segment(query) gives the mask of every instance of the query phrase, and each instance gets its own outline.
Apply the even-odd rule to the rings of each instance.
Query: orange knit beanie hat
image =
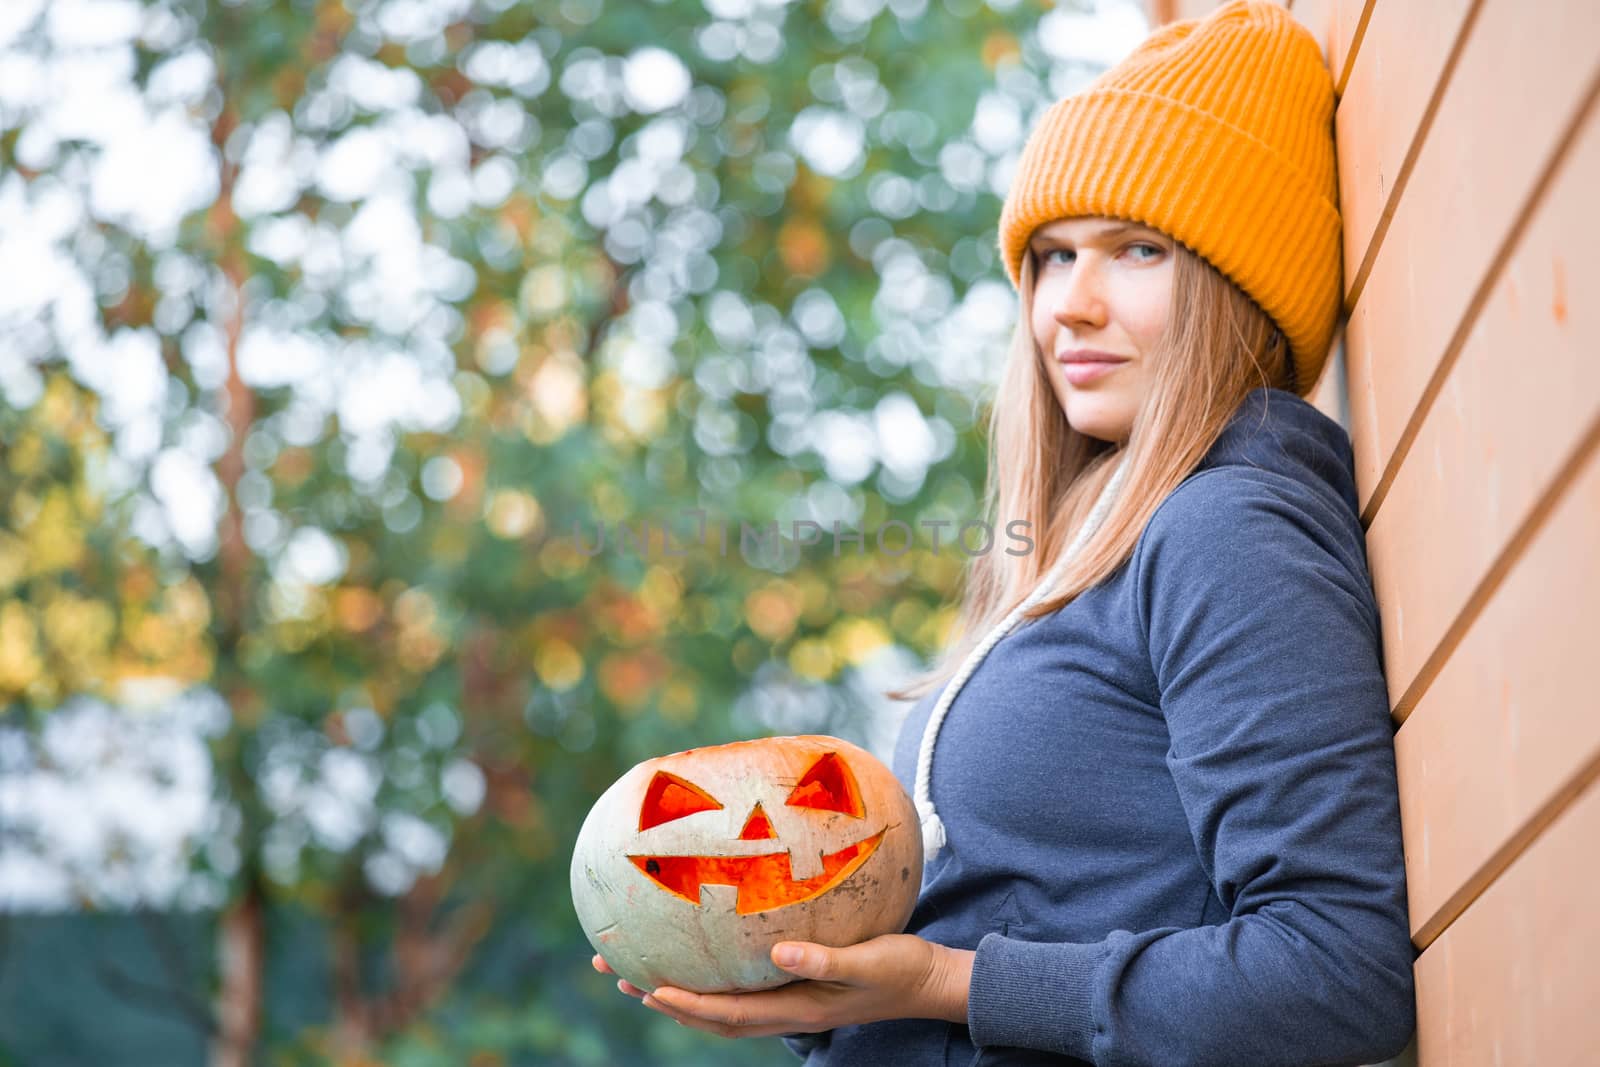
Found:
[[[1053,104],[1030,135],[1001,214],[998,243],[1009,278],[1019,287],[1021,259],[1034,228],[1059,218],[1090,215],[1123,218],[1153,227],[1189,247],[1240,287],[1273,319],[1290,344],[1297,392],[1304,396],[1315,386],[1326,359],[1341,301],[1342,250],[1334,153],[1332,80],[1313,36],[1272,0],[1231,0],[1200,19],[1173,22],[1154,31],[1135,51],[1084,89]]]

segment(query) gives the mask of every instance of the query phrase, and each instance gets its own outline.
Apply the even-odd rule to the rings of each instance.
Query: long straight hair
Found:
[[[1250,391],[1258,387],[1295,388],[1288,343],[1259,305],[1199,255],[1174,240],[1174,273],[1167,328],[1148,357],[1151,379],[1124,444],[1095,439],[1072,428],[1052,388],[1046,358],[1034,340],[1031,327],[1036,264],[1031,250],[1024,254],[1019,281],[1020,308],[1003,371],[987,417],[988,463],[983,508],[993,528],[1026,519],[1035,549],[1024,556],[992,551],[969,557],[954,635],[931,669],[885,695],[897,700],[917,699],[949,679],[983,637],[1033,590],[1069,543],[1126,451],[1132,462],[1123,488],[1103,523],[1063,573],[1055,589],[1023,616],[1028,620],[1054,612],[1117,570],[1129,559],[1148,520],[1168,494],[1195,469]]]

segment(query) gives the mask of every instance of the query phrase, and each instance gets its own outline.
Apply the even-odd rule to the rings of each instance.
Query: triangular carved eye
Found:
[[[640,831],[702,811],[722,809],[722,805],[699,787],[667,772],[658,771],[648,786],[641,810],[639,826]]]
[[[792,806],[839,812],[864,819],[864,811],[858,788],[846,764],[834,753],[827,753],[820,757],[803,775],[785,803]]]

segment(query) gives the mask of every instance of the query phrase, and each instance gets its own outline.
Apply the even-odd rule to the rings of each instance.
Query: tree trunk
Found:
[[[261,1028],[264,937],[264,901],[258,877],[247,878],[243,893],[222,915],[218,939],[220,984],[216,1005],[218,1030],[211,1049],[210,1067],[247,1067],[254,1062],[254,1050]]]

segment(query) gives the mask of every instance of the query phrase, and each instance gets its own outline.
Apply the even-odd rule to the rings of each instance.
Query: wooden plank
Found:
[[[1368,531],[1368,558],[1383,625],[1385,665],[1396,717],[1403,720],[1468,620],[1470,604],[1485,597],[1484,583],[1519,531],[1530,522],[1559,472],[1600,414],[1600,303],[1579,296],[1600,292],[1600,263],[1582,250],[1600,245],[1600,213],[1593,210],[1593,190],[1600,187],[1600,112],[1598,108],[1550,184],[1445,380]]]
[[[1344,229],[1345,297],[1349,306],[1368,273],[1363,266],[1381,222],[1387,219],[1426,135],[1426,128],[1447,80],[1447,69],[1478,0],[1437,0],[1433,3],[1395,2],[1376,4],[1337,110],[1335,123],[1339,171],[1339,187]]]
[[[1434,1067],[1451,1064],[1586,1065],[1600,1062],[1600,1014],[1595,1008],[1600,982],[1600,918],[1595,887],[1600,877],[1600,786],[1593,785],[1415,962],[1418,1022],[1418,1062]]]
[[[1361,298],[1350,313],[1346,334],[1349,397],[1358,476],[1366,518],[1388,485],[1397,449],[1404,447],[1455,351],[1496,265],[1516,235],[1523,214],[1600,85],[1600,10],[1573,0],[1548,6],[1533,18],[1518,0],[1484,0],[1377,256]]]
[[[1219,5],[1223,0],[1147,0],[1146,7],[1147,16],[1152,28],[1172,21],[1201,18]]]
[[[1176,5],[1179,11],[1178,18],[1183,19],[1195,19],[1202,18],[1220,5],[1221,0],[1176,0]]]
[[[1147,20],[1152,27],[1156,27],[1172,21],[1176,18],[1175,0],[1147,0],[1146,5]]]
[[[1584,467],[1443,667],[1395,737],[1410,917],[1414,943],[1426,948],[1536,836],[1600,767],[1600,702],[1589,676],[1595,648],[1593,629],[1600,590],[1600,464],[1592,440]]]
[[[1367,23],[1375,6],[1375,0],[1292,0],[1290,6],[1291,14],[1311,31],[1322,47],[1323,53],[1335,85],[1336,97],[1343,95]]]

